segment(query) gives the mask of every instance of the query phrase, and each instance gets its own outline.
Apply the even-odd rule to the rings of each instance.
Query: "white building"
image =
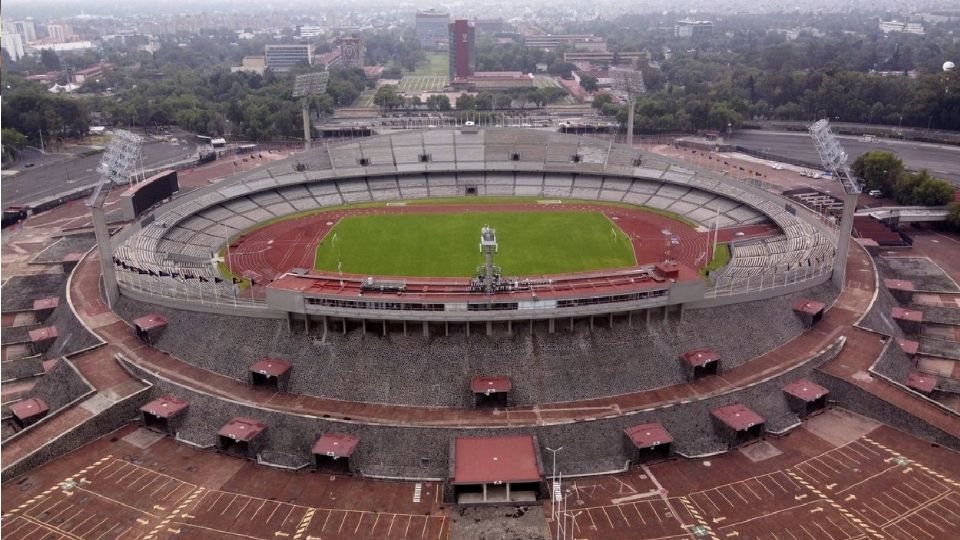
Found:
[[[299,27],[299,37],[302,39],[308,39],[320,37],[324,35],[325,31],[323,27],[319,26],[312,26],[304,25]]]
[[[62,24],[48,24],[46,27],[47,33],[51,41],[58,42],[67,42],[75,36],[72,28],[70,25]]]
[[[17,33],[4,31],[2,35],[2,49],[6,51],[12,61],[17,62],[25,55],[22,36]]]
[[[879,24],[879,30],[885,34],[892,33],[905,33],[917,35],[924,35],[925,33],[922,23],[907,23],[899,21],[881,21]]]
[[[17,21],[13,23],[13,30],[20,35],[24,43],[29,43],[37,40],[36,31],[33,21]]]

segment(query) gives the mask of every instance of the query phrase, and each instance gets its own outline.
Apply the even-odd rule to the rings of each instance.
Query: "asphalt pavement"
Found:
[[[0,194],[4,208],[14,205],[30,204],[59,193],[95,184],[100,181],[100,175],[95,171],[102,157],[102,152],[91,156],[74,158],[60,154],[39,155],[34,151],[29,151],[15,168],[20,173],[10,176],[5,174],[0,185]],[[195,154],[198,148],[192,144],[161,142],[147,142],[142,146],[143,168],[150,169],[184,160]],[[24,163],[35,163],[34,167],[24,169]]]
[[[878,139],[868,142],[859,137],[849,136],[838,136],[839,141],[846,151],[851,164],[859,155],[871,150],[884,150],[894,152],[901,158],[908,169],[915,170],[926,168],[932,175],[947,180],[956,185],[960,185],[960,147],[956,146],[889,139]],[[726,142],[756,151],[770,154],[769,159],[775,160],[777,155],[806,161],[819,162],[819,157],[810,136],[803,132],[786,132],[751,130],[741,130],[725,138]]]

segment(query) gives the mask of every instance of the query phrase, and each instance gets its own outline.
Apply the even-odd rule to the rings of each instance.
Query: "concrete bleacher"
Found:
[[[532,130],[487,129],[468,132],[444,130],[400,134],[324,146],[260,170],[241,174],[159,208],[154,222],[140,230],[122,231],[116,252],[119,259],[130,266],[154,272],[136,281],[167,292],[190,288],[190,284],[161,275],[188,269],[207,278],[220,277],[214,264],[182,263],[183,257],[201,258],[217,252],[226,239],[266,219],[343,204],[462,195],[488,195],[596,199],[634,204],[672,211],[703,227],[727,227],[772,222],[781,228],[784,236],[754,256],[752,248],[734,249],[729,272],[745,276],[822,258],[831,250],[831,240],[779,205],[736,184],[624,146],[586,138]]]

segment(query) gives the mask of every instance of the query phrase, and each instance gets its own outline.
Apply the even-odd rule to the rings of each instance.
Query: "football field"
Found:
[[[631,241],[616,225],[600,212],[574,211],[552,212],[488,212],[401,214],[350,216],[343,218],[331,229],[317,248],[315,266],[317,270],[347,273],[391,276],[452,277],[470,277],[484,260],[479,250],[480,230],[484,225],[496,229],[499,251],[493,260],[502,270],[504,276],[522,276],[563,273],[633,266],[636,262]]]

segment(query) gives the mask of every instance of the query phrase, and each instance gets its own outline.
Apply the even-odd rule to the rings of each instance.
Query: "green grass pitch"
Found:
[[[600,212],[557,211],[553,212],[494,212],[349,216],[337,223],[316,249],[315,269],[337,272],[339,259],[344,273],[394,276],[449,277],[471,277],[483,259],[479,251],[480,229],[484,224],[496,229],[499,251],[494,260],[505,276],[519,276],[562,273],[633,266],[636,262],[631,241],[616,225]]]

